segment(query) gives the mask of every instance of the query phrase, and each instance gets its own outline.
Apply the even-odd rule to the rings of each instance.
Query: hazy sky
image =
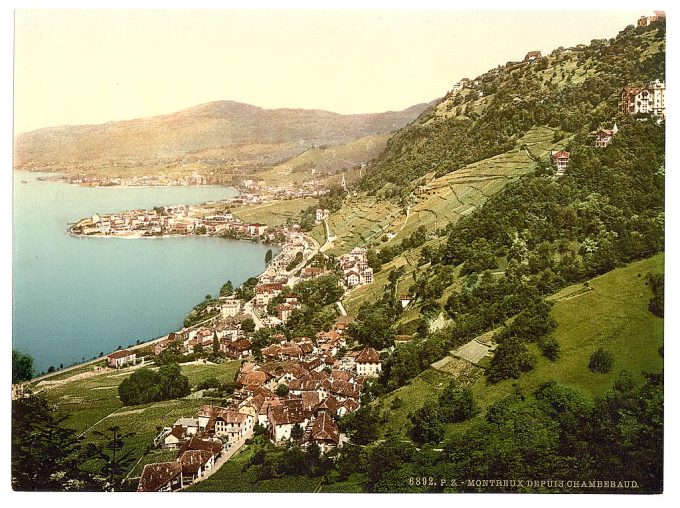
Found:
[[[473,77],[496,65],[523,58],[528,50],[548,52],[556,47],[587,43],[594,38],[610,38],[644,12],[565,12],[363,11],[40,11],[18,10],[15,16],[15,133],[53,125],[95,123],[164,114],[214,100],[233,100],[270,108],[318,108],[344,113],[374,112],[401,109],[442,96],[460,77]]]

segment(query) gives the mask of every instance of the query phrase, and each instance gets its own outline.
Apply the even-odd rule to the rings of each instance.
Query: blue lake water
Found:
[[[216,295],[222,284],[230,279],[235,286],[264,270],[264,259],[268,246],[239,241],[214,238],[188,238],[132,239],[70,237],[66,225],[93,214],[173,204],[194,204],[231,197],[237,193],[234,189],[216,186],[190,187],[117,188],[113,187],[84,188],[63,183],[37,181],[38,173],[14,172],[13,286],[13,347],[34,356],[37,372],[45,371],[50,366],[68,365],[142,341],[150,340],[180,328],[185,315],[208,294]]]

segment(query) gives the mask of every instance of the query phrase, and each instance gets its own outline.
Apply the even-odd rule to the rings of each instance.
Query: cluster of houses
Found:
[[[102,186],[181,186],[204,185],[208,184],[208,178],[197,172],[193,172],[191,175],[175,178],[163,174],[155,175],[137,175],[125,178],[117,177],[109,178],[81,175],[83,174],[67,175],[63,177],[68,183],[89,187]]]
[[[137,209],[115,214],[95,215],[78,223],[71,229],[72,233],[86,235],[114,235],[125,236],[135,234],[141,234],[145,236],[204,234],[212,236],[230,232],[235,236],[242,236],[254,238],[262,238],[274,241],[277,235],[275,231],[267,235],[268,226],[260,223],[246,223],[235,217],[230,213],[200,216],[196,215],[201,208],[183,205],[175,205],[156,208],[151,210]]]
[[[659,20],[667,18],[664,11],[654,11],[654,14],[650,16],[642,16],[638,19],[637,24],[638,27],[645,27]]]
[[[342,272],[343,283],[349,288],[355,287],[361,285],[373,283],[373,269],[369,267],[367,259],[367,248],[356,247],[348,253],[344,254],[339,257],[340,268]]]
[[[371,348],[345,353],[346,341],[344,334],[352,318],[340,316],[332,330],[317,333],[313,340],[302,336],[288,341],[283,334],[274,335],[272,344],[262,350],[262,361],[244,361],[236,375],[235,390],[228,407],[204,405],[193,418],[179,418],[170,426],[164,428],[154,440],[154,446],[178,451],[176,461],[146,465],[139,481],[138,491],[168,491],[177,490],[191,484],[211,470],[222,453],[234,453],[253,433],[258,425],[272,442],[278,445],[293,441],[304,449],[315,444],[323,454],[341,446],[346,439],[338,428],[337,419],[360,408],[362,390],[367,380],[380,374],[382,365],[379,352]],[[194,339],[204,334],[199,333],[194,334]],[[182,341],[193,340],[183,336]]]
[[[138,485],[138,492],[168,492],[178,490],[190,485],[203,476],[215,466],[215,462],[222,454],[225,447],[219,438],[210,437],[204,426],[201,430],[196,423],[197,419],[187,419],[181,418],[163,438],[170,443],[175,443],[166,447],[178,450],[176,461],[148,464],[144,466]],[[179,429],[184,429],[189,435],[189,439],[181,440],[176,436],[180,436]]]
[[[242,190],[242,195],[257,196],[260,202],[270,200],[283,200],[301,198],[320,197],[329,193],[330,191],[324,184],[316,180],[308,180],[299,185],[290,185],[286,187],[277,187],[268,185],[266,181],[262,180],[258,180],[246,179],[239,183]]]
[[[196,353],[202,350],[208,350],[217,346],[220,352],[230,359],[246,359],[252,354],[252,343],[245,332],[241,330],[240,321],[247,316],[239,314],[218,321],[211,326],[204,326],[193,329],[170,333],[168,337],[154,344],[154,354],[159,355],[171,347],[180,354],[189,354]],[[231,302],[239,300],[227,299]]]

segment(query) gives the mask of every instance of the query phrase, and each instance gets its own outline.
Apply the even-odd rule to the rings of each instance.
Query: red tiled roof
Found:
[[[331,385],[331,393],[341,395],[345,397],[359,398],[359,390],[356,386],[344,381],[333,381]]]
[[[340,437],[339,429],[333,418],[328,413],[324,412],[318,416],[313,425],[311,433],[310,440],[315,441],[329,442],[338,445]]]
[[[179,460],[182,468],[182,473],[186,475],[192,475],[197,473],[199,468],[206,463],[212,458],[213,454],[206,450],[186,450],[181,456]]]
[[[138,485],[138,491],[147,492],[154,492],[159,490],[165,485],[181,474],[182,470],[182,464],[176,462],[157,463],[145,465]]]
[[[188,450],[204,450],[209,452],[215,455],[219,454],[222,450],[222,444],[215,441],[212,441],[207,439],[203,439],[197,436],[193,436],[190,440],[186,442],[180,447],[179,451],[178,456],[180,456]]]
[[[352,412],[356,411],[360,407],[359,403],[354,400],[350,398],[346,400],[341,404],[347,409],[348,412]]]
[[[266,383],[272,376],[266,372],[262,370],[258,371],[254,370],[248,372],[242,373],[239,377],[237,381],[237,386],[254,386],[259,387]]]
[[[380,363],[380,355],[375,349],[371,348],[364,348],[359,354],[356,358],[356,363]]]
[[[112,359],[117,359],[126,357],[131,355],[135,355],[137,354],[128,350],[120,350],[107,355],[107,358]]]
[[[304,410],[309,411],[313,410],[315,406],[319,405],[319,394],[315,391],[310,391],[308,392],[303,392],[301,395],[302,405]]]
[[[558,151],[552,154],[552,158],[554,159],[561,158],[569,158],[570,156],[570,152],[562,150],[560,151]]]
[[[323,401],[319,403],[315,409],[315,412],[325,411],[329,411],[334,414],[337,412],[338,402],[336,398],[331,395],[326,397]],[[352,399],[347,399],[350,400]]]

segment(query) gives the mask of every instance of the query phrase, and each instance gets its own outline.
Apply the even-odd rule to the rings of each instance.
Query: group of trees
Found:
[[[335,212],[340,209],[346,194],[345,190],[340,185],[334,185],[329,188],[329,193],[319,198],[318,203],[309,207],[301,212],[297,221],[303,231],[311,231],[316,224],[316,209],[327,209],[331,213]]]
[[[461,388],[453,381],[439,396],[436,400],[429,400],[410,418],[414,426],[411,432],[412,438],[419,443],[439,443],[444,436],[445,425],[449,423],[458,423],[469,419],[474,416],[476,409],[472,395],[469,389]]]
[[[157,371],[146,368],[142,368],[134,372],[119,385],[118,391],[121,401],[126,405],[136,405],[165,400],[181,398],[190,394],[190,387],[188,378],[182,375],[178,364],[174,363],[161,366]]]
[[[496,402],[462,426],[451,427],[442,446],[443,422],[464,421],[475,415],[475,405],[468,391],[449,386],[438,400],[427,404],[413,416],[415,437],[421,444],[419,449],[399,435],[387,432],[380,438],[374,434],[353,434],[350,442],[338,452],[334,469],[326,475],[341,481],[359,473],[364,480],[364,489],[375,492],[488,492],[488,488],[465,483],[413,482],[414,477],[457,479],[553,479],[552,483],[537,487],[497,486],[498,492],[589,492],[588,488],[577,484],[568,486],[566,481],[577,479],[597,479],[636,480],[638,488],[629,492],[648,493],[661,492],[663,479],[663,375],[648,375],[641,385],[623,371],[612,389],[594,400],[576,388],[551,381],[543,384],[532,394],[515,393]],[[627,492],[612,484],[598,492]],[[377,413],[373,420],[381,420]]]

